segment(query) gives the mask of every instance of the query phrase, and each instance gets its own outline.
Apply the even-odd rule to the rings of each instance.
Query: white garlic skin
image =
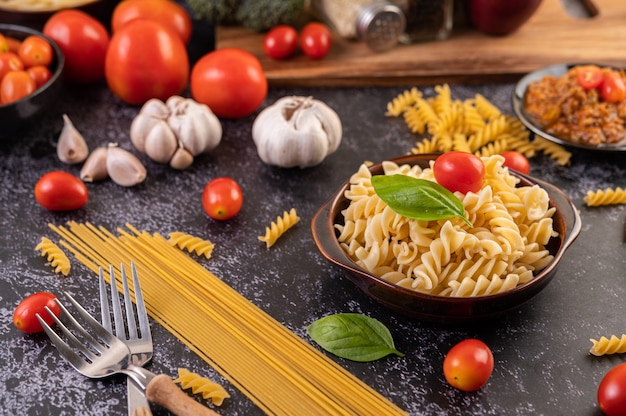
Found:
[[[120,148],[116,143],[110,143],[107,149],[106,165],[109,176],[113,181],[119,185],[127,187],[134,186],[143,182],[147,176],[147,172],[144,166],[138,158],[127,150]]]
[[[172,157],[169,163],[172,168],[179,170],[184,170],[190,167],[194,160],[194,156],[190,152],[183,148],[179,147]]]
[[[172,100],[172,96],[167,102],[168,107],[173,111],[168,119],[168,124],[178,139],[181,145],[194,156],[211,151],[220,143],[222,136],[222,127],[220,122],[208,106],[197,102],[191,99],[178,99]]]
[[[260,112],[253,124],[252,131],[252,137],[257,149],[258,154],[262,161],[268,164],[286,168],[295,167],[305,168],[318,165],[329,155],[336,151],[342,140],[342,123],[336,112],[323,102],[310,97],[288,96],[280,99]]]
[[[80,163],[86,160],[89,154],[88,146],[82,135],[75,127],[67,115],[68,114],[63,114],[63,118],[64,124],[57,143],[57,156],[63,163],[74,164]]]
[[[168,163],[179,146],[178,141],[176,137],[165,120],[160,120],[152,126],[144,140],[144,152],[153,160],[159,163]]]
[[[90,153],[80,171],[80,178],[85,182],[92,182],[102,180],[108,177],[106,162],[108,150],[106,147],[99,147]]]

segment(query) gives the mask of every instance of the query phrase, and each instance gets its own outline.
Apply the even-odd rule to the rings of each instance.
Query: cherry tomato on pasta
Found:
[[[292,26],[286,25],[279,25],[268,31],[265,36],[263,46],[265,53],[270,57],[274,59],[283,59],[293,55],[297,48],[298,40],[298,36],[296,30]]]
[[[54,321],[45,308],[46,306],[58,317],[61,311],[59,305],[55,302],[56,296],[49,292],[37,292],[23,299],[16,308],[13,315],[13,323],[16,328],[26,333],[36,333],[44,330],[36,316],[38,314],[47,323],[51,325]]]
[[[614,103],[622,101],[626,98],[626,86],[620,74],[616,71],[611,70],[607,72],[604,76],[604,80],[601,86],[601,98],[605,101],[610,103]]]
[[[232,218],[238,214],[243,204],[243,193],[239,184],[231,178],[227,177],[220,177],[212,180],[205,186],[202,196],[202,204],[205,211],[209,217],[218,220],[227,220]]]
[[[320,59],[327,55],[331,48],[332,44],[332,36],[328,27],[322,23],[316,22],[312,22],[305,25],[302,29],[300,35],[300,40],[299,45],[304,54],[313,59]]]
[[[603,413],[609,416],[621,416],[626,414],[626,363],[622,363],[615,366],[608,371],[599,383],[597,394],[597,398],[598,404]]]
[[[494,360],[493,355],[489,347],[483,342],[477,339],[470,338],[460,342],[452,347],[444,359],[443,368],[444,375],[449,384],[458,389],[465,391],[474,391],[479,389],[487,382],[491,375],[494,367]]]
[[[505,151],[500,154],[505,158],[503,165],[509,168],[524,174],[530,174],[530,163],[528,159],[521,153],[516,151]]]
[[[602,69],[597,66],[593,65],[585,65],[577,68],[576,76],[577,82],[583,89],[588,90],[593,89],[599,87],[602,83],[604,76]]]
[[[67,172],[61,171],[52,171],[43,175],[36,184],[34,190],[35,197],[38,203],[45,208],[52,211],[68,211],[78,209],[84,206],[88,200],[88,190],[85,184],[77,177]]]
[[[190,16],[184,8],[176,2],[172,0],[124,0],[117,5],[113,12],[111,26],[113,34],[120,29],[127,23],[135,19],[141,18],[156,21],[168,27],[173,30],[178,34],[185,44],[189,42],[192,31],[192,21]]]
[[[484,164],[480,158],[470,153],[457,151],[451,151],[438,156],[434,163],[433,170],[436,181],[442,186],[452,192],[460,192],[464,194],[468,192],[476,192],[481,189],[483,182],[485,171]]]

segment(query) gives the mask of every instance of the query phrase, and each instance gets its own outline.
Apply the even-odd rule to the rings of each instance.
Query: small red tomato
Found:
[[[9,71],[19,71],[24,69],[24,65],[17,54],[12,52],[2,52],[0,55],[0,81]]]
[[[28,68],[26,71],[31,77],[35,82],[38,88],[48,82],[52,77],[52,72],[45,66],[40,65],[36,65]]]
[[[600,94],[603,100],[610,103],[614,103],[622,101],[626,98],[626,86],[624,82],[620,73],[611,70],[607,72],[604,76],[604,80],[601,86]]]
[[[528,159],[521,153],[516,151],[505,151],[500,154],[505,158],[503,165],[509,168],[524,174],[530,174],[530,163]]]
[[[279,25],[268,31],[264,38],[263,48],[266,54],[273,59],[283,59],[292,55],[296,51],[298,40],[298,36],[296,31],[292,26],[286,25]]]
[[[45,308],[46,306],[58,317],[61,311],[59,305],[55,302],[56,296],[49,292],[37,292],[23,299],[16,308],[13,315],[13,323],[16,328],[26,333],[36,333],[44,330],[36,316],[38,314],[44,321],[50,325],[54,322],[52,318]]]
[[[332,36],[328,27],[322,23],[316,22],[312,22],[305,25],[302,29],[300,35],[300,47],[304,54],[313,59],[320,59],[327,55],[332,45]]]
[[[480,158],[470,153],[458,151],[451,151],[438,156],[433,167],[433,171],[436,181],[442,186],[452,192],[460,192],[464,194],[468,192],[476,192],[480,190],[482,186],[485,172],[484,164]]]
[[[474,391],[479,389],[487,382],[491,375],[494,367],[494,359],[491,351],[485,343],[479,340],[470,338],[460,342],[451,348],[444,360],[443,367],[444,376],[448,382],[454,387],[463,391]]]
[[[53,58],[53,50],[49,42],[41,36],[32,35],[25,38],[21,43],[18,50],[18,54],[23,63],[26,68],[36,65],[50,66]]]
[[[220,177],[212,180],[205,186],[202,196],[202,204],[205,211],[209,217],[218,220],[228,220],[238,214],[243,204],[243,193],[241,188],[237,182],[231,178],[227,177]]]
[[[602,379],[598,387],[597,396],[597,401],[602,412],[608,416],[622,416],[626,414],[626,363],[622,363],[615,366],[608,371]]]
[[[34,190],[36,201],[43,207],[52,211],[68,211],[78,209],[84,206],[88,200],[88,191],[86,185],[77,177],[69,173],[62,171],[52,171],[43,175],[36,184]]]
[[[604,78],[604,73],[603,75],[602,69],[595,65],[585,65],[577,68],[576,77],[578,83],[583,89],[588,90],[596,88],[601,85]]]
[[[36,83],[25,70],[20,71],[10,71],[3,77],[0,83],[0,103],[4,104],[16,101],[27,96],[35,91],[37,87]]]

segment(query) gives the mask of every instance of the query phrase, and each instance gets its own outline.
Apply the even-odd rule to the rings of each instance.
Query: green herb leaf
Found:
[[[395,354],[399,356],[405,355],[395,349],[392,337],[388,329],[379,321],[361,314],[351,313],[329,315],[318,320],[307,327],[307,331],[310,337],[327,351],[346,359],[359,362],[374,361],[390,354]]]
[[[377,195],[397,213],[406,217],[419,220],[435,220],[460,217],[471,227],[471,223],[465,216],[465,211],[462,201],[451,192],[435,182],[399,174],[393,175],[377,175],[372,177],[371,181]]]

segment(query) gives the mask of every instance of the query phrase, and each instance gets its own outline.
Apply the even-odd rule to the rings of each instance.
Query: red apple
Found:
[[[482,32],[491,35],[502,36],[513,32],[520,28],[535,12],[543,0],[471,0],[470,5],[470,18],[472,23]]]

